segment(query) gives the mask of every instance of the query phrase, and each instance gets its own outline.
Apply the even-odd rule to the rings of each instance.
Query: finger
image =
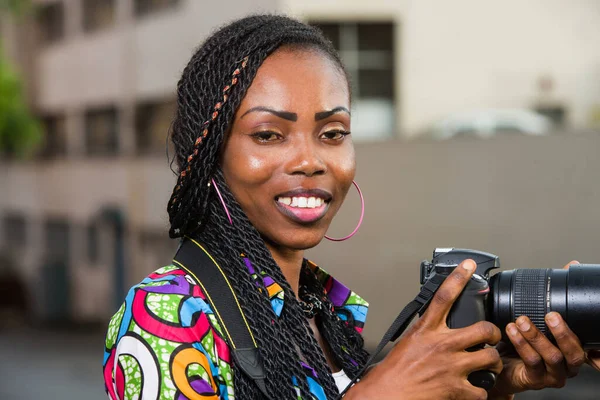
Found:
[[[563,387],[566,380],[567,373],[562,352],[548,340],[546,336],[542,334],[526,316],[520,316],[516,322],[519,331],[525,339],[542,358],[546,366],[546,369],[552,380],[552,387]]]
[[[460,399],[477,400],[484,400],[488,399],[488,393],[485,389],[473,386],[469,381],[465,378],[463,387],[462,387]]]
[[[467,375],[474,371],[485,370],[489,370],[499,375],[503,368],[502,360],[498,352],[495,348],[490,347],[471,352],[465,352],[461,363],[460,364],[462,370],[466,371]]]
[[[534,382],[543,380],[546,371],[546,367],[541,356],[529,343],[521,333],[515,323],[509,323],[506,328],[506,332],[509,339],[513,345],[515,350],[523,362],[526,368],[531,381]]]
[[[470,348],[480,344],[486,344],[494,346],[500,342],[501,338],[501,332],[499,328],[490,322],[485,321],[481,321],[465,328],[455,329],[453,336],[457,348],[464,349]]]
[[[556,341],[558,346],[564,357],[567,369],[567,375],[570,377],[577,375],[581,366],[586,362],[586,355],[577,336],[575,335],[562,318],[560,314],[556,312],[551,312],[545,316],[546,322]]]
[[[423,316],[423,324],[429,326],[438,326],[442,324],[446,324],[447,317],[453,304],[469,281],[476,268],[476,263],[469,259],[462,262],[445,280],[435,294],[427,310]]]
[[[562,269],[570,269],[568,268],[572,265],[578,265],[581,263],[578,261],[574,260],[565,265]]]

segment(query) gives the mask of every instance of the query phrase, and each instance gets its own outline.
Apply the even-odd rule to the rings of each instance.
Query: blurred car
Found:
[[[430,131],[428,136],[437,140],[443,140],[462,136],[486,138],[498,135],[512,133],[537,136],[549,134],[553,128],[553,123],[551,119],[545,116],[530,110],[524,109],[485,109],[453,114],[435,123]]]

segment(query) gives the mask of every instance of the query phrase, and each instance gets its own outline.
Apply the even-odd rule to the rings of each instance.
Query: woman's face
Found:
[[[222,168],[229,187],[252,223],[271,247],[300,250],[313,247],[321,241],[343,201],[355,175],[355,156],[350,131],[350,111],[348,82],[335,63],[318,51],[280,49],[267,58],[260,68],[236,114],[223,152]]]

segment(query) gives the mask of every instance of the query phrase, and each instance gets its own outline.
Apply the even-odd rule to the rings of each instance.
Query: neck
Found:
[[[284,276],[296,295],[298,295],[298,290],[300,277],[300,273],[304,256],[304,250],[283,249],[268,243],[266,243],[267,247],[271,253],[273,258],[280,268]]]

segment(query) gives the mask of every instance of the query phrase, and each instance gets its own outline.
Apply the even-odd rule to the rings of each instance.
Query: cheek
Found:
[[[356,168],[356,164],[355,160],[354,151],[346,156],[341,158],[337,164],[336,168],[337,172],[337,178],[343,185],[346,192],[355,176]]]
[[[272,174],[272,167],[268,161],[268,158],[264,157],[259,154],[252,154],[241,147],[227,147],[222,162],[223,171],[227,182],[236,197],[245,191],[261,184],[269,180]]]

